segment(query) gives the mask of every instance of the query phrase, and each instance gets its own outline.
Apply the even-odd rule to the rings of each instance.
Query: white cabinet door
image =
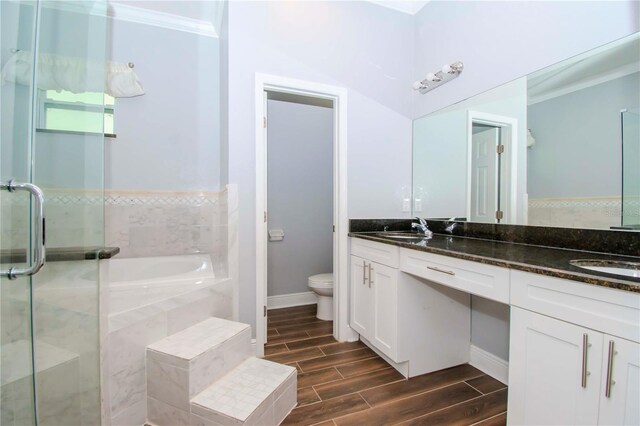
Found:
[[[371,266],[369,279],[371,284],[372,304],[372,327],[370,339],[377,348],[392,359],[397,361],[397,345],[398,333],[397,329],[398,289],[398,269],[393,268],[376,263],[370,263]]]
[[[363,259],[356,256],[351,256],[351,275],[350,279],[351,293],[351,301],[350,308],[351,308],[350,321],[351,327],[357,332],[366,337],[370,334],[371,310],[371,292],[369,288],[368,275],[368,262]]]
[[[508,420],[510,424],[519,425],[523,424],[536,425],[581,425],[596,424],[598,420],[598,409],[601,386],[602,346],[603,334],[515,307],[511,308]],[[587,374],[583,382],[583,373]]]
[[[640,344],[605,334],[603,348],[603,360],[600,399],[599,425],[640,425]]]

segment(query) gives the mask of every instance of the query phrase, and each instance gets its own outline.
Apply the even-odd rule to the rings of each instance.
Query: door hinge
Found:
[[[263,316],[266,317],[267,315],[267,306],[263,306],[264,310],[263,308]]]
[[[267,126],[267,118],[265,117],[263,117],[263,128],[266,128]]]
[[[333,225],[333,231],[335,234],[335,225]]]
[[[498,155],[504,153],[505,146],[501,144],[502,145],[497,145],[496,147],[496,151]]]
[[[268,212],[264,211],[264,223],[268,222],[267,221],[267,213]]]
[[[504,212],[499,210],[497,211],[496,212],[496,219],[499,220],[503,219],[504,213]]]

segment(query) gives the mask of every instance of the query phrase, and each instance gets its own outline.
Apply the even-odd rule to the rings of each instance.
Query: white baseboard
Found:
[[[488,352],[473,345],[470,345],[470,359],[469,364],[470,364],[488,375],[493,377],[503,383],[508,385],[508,362]]]
[[[270,309],[282,308],[306,305],[313,304],[317,304],[317,298],[314,292],[308,291],[310,292],[295,293],[282,295],[272,296],[267,296],[267,308]]]

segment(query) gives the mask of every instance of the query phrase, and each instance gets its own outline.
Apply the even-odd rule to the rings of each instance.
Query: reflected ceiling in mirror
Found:
[[[625,38],[561,62],[416,120],[413,127],[413,207],[415,216],[438,218],[455,218],[476,222],[601,229],[640,230],[640,53],[640,33]]]

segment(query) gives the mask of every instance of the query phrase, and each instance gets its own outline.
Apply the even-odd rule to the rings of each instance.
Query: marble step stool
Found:
[[[297,404],[297,370],[293,367],[253,357],[244,362],[231,372],[191,400],[191,424],[200,426],[241,425],[279,425]]]
[[[148,404],[147,408],[149,419],[154,407],[156,412],[176,409],[178,414],[188,421],[190,410],[190,399],[205,389],[253,355],[251,347],[251,327],[246,324],[212,317],[147,346],[146,353],[146,375]],[[166,424],[156,419],[155,423],[159,425]]]
[[[253,357],[251,345],[251,330],[249,325],[212,317],[180,332],[147,346],[146,355],[147,417],[149,422],[158,426],[174,426],[200,424],[209,426],[220,424],[278,424],[296,404],[296,369]]]

